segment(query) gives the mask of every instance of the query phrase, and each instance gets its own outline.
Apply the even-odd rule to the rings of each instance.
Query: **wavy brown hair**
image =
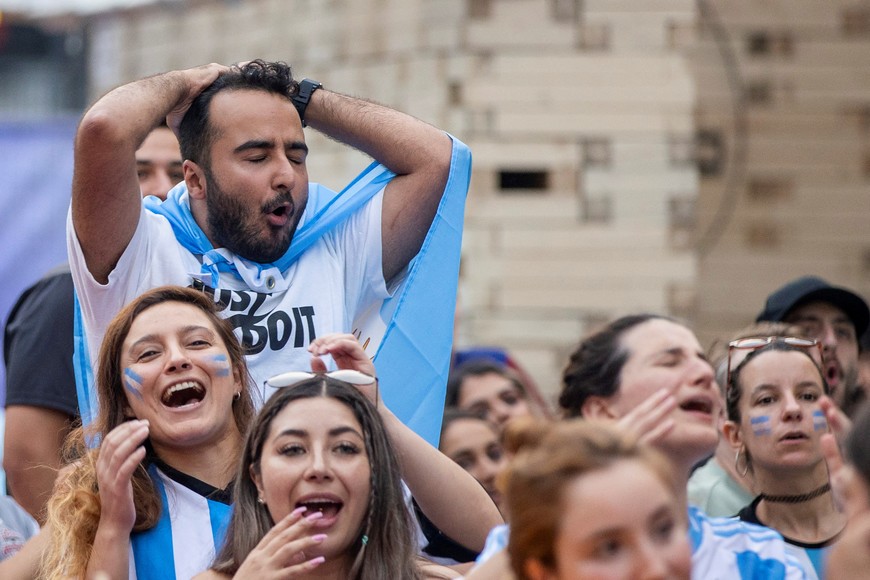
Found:
[[[639,461],[653,472],[676,497],[678,487],[671,464],[661,453],[626,436],[608,423],[578,419],[573,419],[547,424],[528,423],[523,427],[524,433],[513,433],[514,437],[524,445],[499,477],[499,485],[506,497],[511,528],[508,550],[511,565],[518,578],[527,580],[526,563],[536,559],[549,569],[556,569],[554,548],[562,516],[565,512],[564,497],[566,487],[578,477],[610,466],[625,460]]]
[[[352,546],[354,563],[349,578],[356,580],[383,578],[420,579],[412,521],[404,500],[397,457],[377,409],[353,386],[322,374],[292,387],[284,388],[271,396],[253,423],[246,439],[234,486],[234,508],[224,544],[212,569],[227,575],[235,574],[245,559],[275,523],[265,505],[258,503],[258,490],[250,472],[258,473],[263,450],[274,419],[283,410],[297,400],[321,397],[334,399],[348,407],[362,427],[371,475],[369,505]]]
[[[240,433],[244,433],[254,414],[252,383],[245,360],[243,348],[235,336],[231,324],[219,316],[217,306],[212,299],[197,290],[176,286],[164,286],[147,291],[122,309],[108,325],[101,347],[95,377],[99,406],[98,414],[91,426],[73,431],[65,445],[65,457],[73,463],[63,470],[48,506],[47,524],[51,532],[51,540],[41,566],[41,577],[53,579],[84,577],[100,518],[100,501],[96,475],[96,464],[100,448],[89,449],[87,441],[96,441],[130,418],[127,412],[127,400],[122,381],[121,352],[133,322],[149,308],[168,302],[177,302],[194,306],[206,314],[227,350],[234,375],[241,386],[241,395],[233,404],[233,414]],[[143,531],[155,527],[161,512],[160,497],[144,465],[140,464],[132,476],[132,482],[136,517],[133,532]]]

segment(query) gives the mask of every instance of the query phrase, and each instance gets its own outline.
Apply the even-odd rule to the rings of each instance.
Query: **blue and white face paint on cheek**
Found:
[[[827,431],[828,427],[827,421],[824,412],[820,410],[815,410],[812,414],[813,423],[813,427],[815,431]]]
[[[754,435],[759,436],[771,434],[770,420],[769,416],[760,416],[756,417],[751,417],[750,422]]]
[[[219,355],[214,355],[209,359],[213,362],[218,364],[215,365],[215,371],[218,377],[225,377],[230,375],[231,369],[227,355],[223,354],[217,354]]]
[[[124,368],[124,377],[123,382],[126,389],[129,392],[139,400],[143,400],[143,396],[140,389],[141,389],[142,378],[136,373],[129,368]]]

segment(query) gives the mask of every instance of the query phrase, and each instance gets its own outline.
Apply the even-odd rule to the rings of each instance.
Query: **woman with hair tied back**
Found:
[[[694,333],[684,325],[663,316],[643,314],[622,317],[584,340],[572,355],[563,375],[564,387],[558,402],[567,416],[612,420],[663,452],[672,461],[679,484],[681,505],[687,508],[686,485],[693,466],[713,451],[718,439],[716,423],[721,404],[712,369]],[[710,518],[695,508],[688,507],[690,538],[692,542],[693,578],[738,578],[743,579],[806,578],[803,566],[787,553],[785,544],[776,532],[734,520]]]
[[[820,345],[814,340],[791,337],[771,337],[733,341],[730,346],[732,353],[747,354],[736,366],[731,362],[726,401],[728,420],[722,429],[735,451],[738,474],[752,480],[759,495],[737,515],[741,520],[767,526],[780,532],[796,557],[802,560],[809,576],[823,578],[826,548],[834,543],[846,524],[846,516],[835,505],[820,439],[829,429],[823,404],[828,388],[816,357],[821,358]]]
[[[673,466],[680,508],[688,513],[688,532],[692,553],[692,579],[703,580],[714,578],[747,580],[804,579],[806,575],[801,564],[788,553],[780,535],[771,530],[732,519],[710,518],[686,502],[686,483],[693,466],[713,451],[717,442],[716,421],[721,405],[712,370],[694,334],[685,326],[669,318],[650,313],[621,317],[584,339],[572,354],[563,374],[563,388],[558,402],[566,417],[611,421],[619,428],[662,452]],[[485,562],[469,575],[469,579],[505,578],[504,573],[493,575]],[[493,531],[480,560],[492,554],[503,539],[503,532]]]
[[[512,529],[508,551],[514,574],[521,580],[625,579],[666,578],[689,580],[691,572],[691,554],[684,510],[681,506],[672,468],[662,455],[603,422],[571,420],[542,427],[531,427],[532,433],[498,480],[507,498]]]

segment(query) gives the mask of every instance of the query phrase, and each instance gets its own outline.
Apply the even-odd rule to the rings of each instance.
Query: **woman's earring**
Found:
[[[257,502],[261,504],[265,505],[265,501],[263,497],[261,496],[260,495],[257,499]]]
[[[739,461],[741,456],[741,452],[743,448],[742,447],[737,450],[735,457],[735,470],[741,477],[745,477],[747,475],[749,466],[748,456],[745,457],[744,468],[741,470],[739,466]]]
[[[241,394],[240,392],[236,392],[233,397],[234,401],[236,401],[240,400]]]

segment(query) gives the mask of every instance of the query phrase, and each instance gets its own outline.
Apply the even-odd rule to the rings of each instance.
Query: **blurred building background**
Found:
[[[467,213],[457,338],[458,343],[507,347],[549,393],[557,392],[563,360],[582,335],[612,317],[635,311],[663,312],[686,318],[697,330],[703,345],[752,321],[768,292],[790,278],[811,272],[870,296],[870,203],[870,4],[856,1],[772,0],[317,0],[139,0],[130,8],[96,3],[48,1],[8,6],[0,26],[0,115],[78,109],[115,85],[153,73],[216,61],[228,63],[257,57],[289,61],[299,75],[314,78],[339,91],[364,96],[404,110],[453,133],[471,146],[475,162]],[[311,132],[310,175],[331,187],[341,186],[365,164],[364,158]],[[43,40],[28,52],[9,41],[20,27]],[[65,213],[69,193],[60,191],[58,206]],[[36,67],[23,73],[22,58]]]

